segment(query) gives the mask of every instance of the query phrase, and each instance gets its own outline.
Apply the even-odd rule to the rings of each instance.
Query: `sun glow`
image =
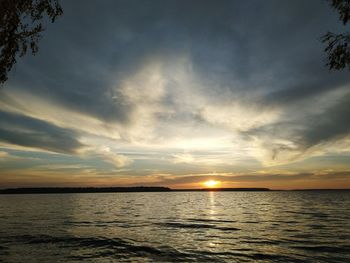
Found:
[[[203,184],[205,187],[210,188],[218,187],[219,186],[221,182],[220,181],[212,180],[207,180],[209,181],[205,181]]]

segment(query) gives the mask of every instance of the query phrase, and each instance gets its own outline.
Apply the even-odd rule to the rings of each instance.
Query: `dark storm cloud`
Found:
[[[2,111],[0,111],[0,141],[11,144],[22,146],[36,148],[61,153],[73,153],[83,146],[77,139],[77,134],[73,131],[68,129],[64,129],[44,121],[18,114]]]
[[[346,72],[330,72],[324,67],[325,57],[322,44],[319,39],[326,30],[333,30],[338,31],[336,16],[329,7],[326,1],[251,1],[244,3],[238,1],[223,13],[223,18],[214,20],[219,30],[209,30],[213,26],[208,26],[209,31],[201,41],[196,41],[196,45],[193,50],[192,55],[197,63],[197,69],[202,72],[202,76],[208,76],[224,85],[228,86],[235,92],[239,91],[243,93],[259,90],[266,92],[266,100],[260,102],[264,104],[283,103],[289,100],[305,99],[305,94],[312,95],[317,95],[325,90],[334,88],[342,84],[349,82],[350,78]],[[227,14],[232,11],[231,15]]]
[[[340,88],[344,85],[349,84],[349,79],[347,71],[342,73],[336,72],[324,72],[323,67],[317,72],[312,73],[305,70],[310,74],[310,78],[301,79],[297,79],[298,83],[293,84],[289,87],[283,89],[270,92],[266,97],[264,102],[270,105],[281,105],[287,106],[291,104],[298,103],[298,101],[305,101],[311,97],[321,95],[326,92],[330,90]],[[324,78],[319,78],[319,74],[325,74]]]
[[[292,146],[281,144],[275,144],[270,142],[273,153],[272,158],[273,159],[282,151],[291,151],[295,150],[304,151],[310,147],[323,143],[343,138],[349,135],[350,131],[350,124],[349,120],[350,112],[350,93],[340,99],[332,106],[328,108],[321,113],[317,114],[303,115],[302,112],[297,119],[293,121],[279,121],[279,122],[263,126],[245,132],[246,135],[262,137],[266,136],[266,141],[276,138],[282,139],[293,142],[298,148],[296,149]]]
[[[41,49],[37,58],[27,58],[26,62],[20,61],[12,80],[30,92],[37,92],[72,109],[104,120],[125,122],[133,108],[115,90],[111,90],[111,85],[119,86],[121,81],[138,70],[149,56],[157,55],[167,57],[185,52],[192,58],[195,71],[205,78],[218,84],[207,92],[219,93],[222,87],[248,92],[265,88],[275,101],[302,97],[304,93],[316,93],[350,79],[342,74],[322,77],[315,81],[314,76],[321,76],[327,71],[322,64],[323,53],[319,38],[324,32],[335,27],[336,19],[326,2],[314,1],[155,1],[115,1],[107,0],[98,2],[92,1],[62,1],[65,14],[53,25],[48,25],[43,39],[40,44]]]
[[[349,122],[350,114],[350,94],[341,99],[336,105],[332,107],[323,114],[315,117],[309,121],[310,125],[304,123],[306,128],[304,133],[305,145],[313,145],[339,137],[344,136],[349,134],[350,130],[350,120]]]

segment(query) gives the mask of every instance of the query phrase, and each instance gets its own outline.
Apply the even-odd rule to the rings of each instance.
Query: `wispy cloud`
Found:
[[[31,147],[51,151],[63,153],[74,153],[84,146],[79,142],[77,133],[72,130],[59,127],[41,120],[10,112],[0,111],[0,141],[26,147]]]
[[[109,163],[110,163],[117,168],[125,167],[126,166],[130,165],[133,161],[128,157],[124,155],[113,152],[110,148],[105,146],[106,147],[101,147],[96,151],[99,156],[105,161]]]

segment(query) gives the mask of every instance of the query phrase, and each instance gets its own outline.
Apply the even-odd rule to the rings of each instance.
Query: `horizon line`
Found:
[[[24,187],[10,188],[0,189],[0,194],[53,194],[76,193],[106,193],[129,192],[208,192],[212,191],[221,192],[248,191],[246,192],[279,191],[349,191],[350,189],[346,188],[316,188],[294,189],[273,189],[261,187],[252,187],[218,188],[177,188],[173,189],[169,187],[159,186],[127,186],[123,187]]]

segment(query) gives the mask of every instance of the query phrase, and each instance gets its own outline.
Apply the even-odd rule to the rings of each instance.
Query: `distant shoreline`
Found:
[[[204,191],[271,191],[267,188],[213,188],[191,189],[173,189],[166,187],[152,187],[140,186],[138,187],[57,187],[23,188],[13,188],[0,190],[0,194],[32,194],[69,193],[107,193],[130,192],[182,192],[189,191],[193,192]]]
[[[281,190],[274,190],[267,188],[212,188],[190,189],[173,189],[166,187],[145,187],[142,186],[138,187],[52,187],[30,188],[14,188],[4,189],[0,190],[0,195],[9,194],[53,194],[76,193],[119,193],[142,192],[205,192],[212,191],[235,192],[241,192],[245,191],[250,192],[282,191],[349,191],[350,189],[303,189]]]

